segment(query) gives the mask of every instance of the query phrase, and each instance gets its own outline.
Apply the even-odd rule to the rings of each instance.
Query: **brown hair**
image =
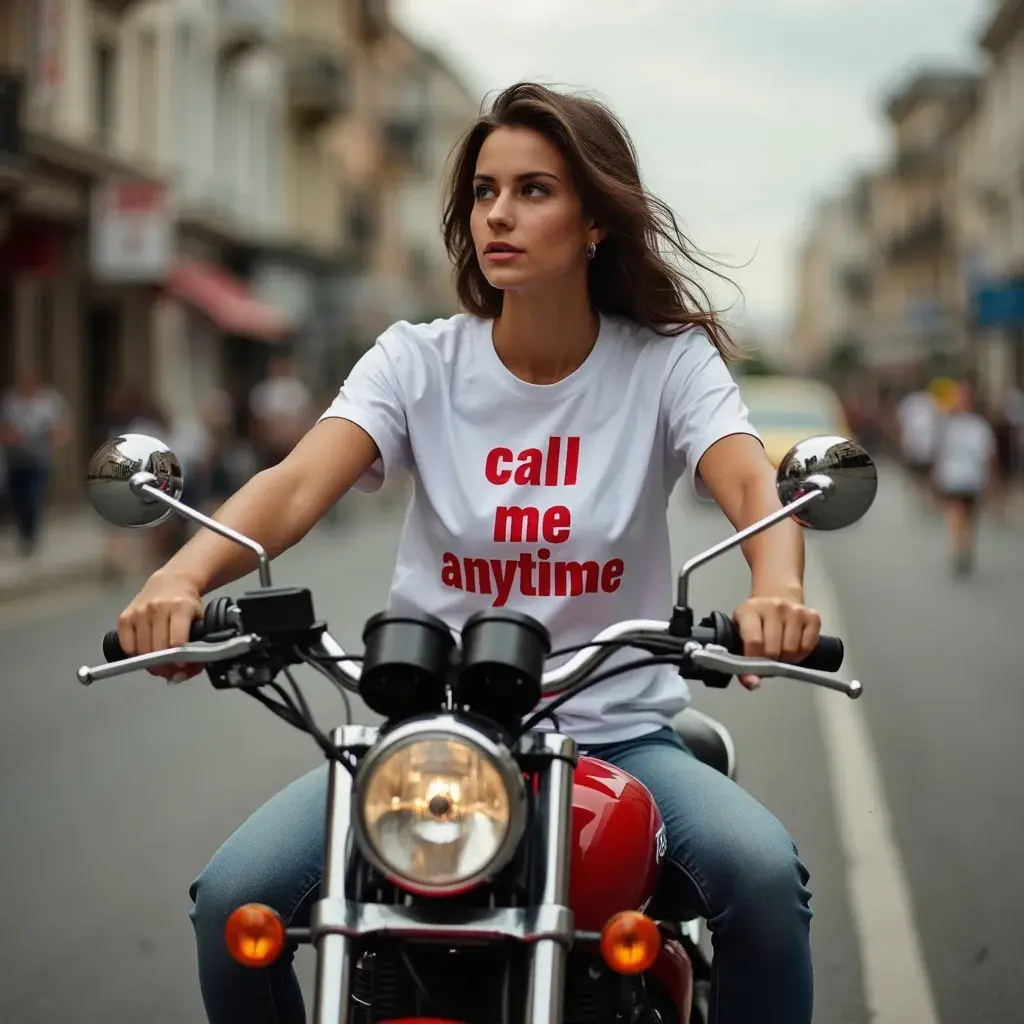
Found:
[[[682,268],[688,264],[731,283],[684,235],[671,209],[642,185],[635,147],[621,121],[603,103],[585,96],[560,93],[539,84],[523,82],[507,88],[496,97],[489,112],[480,116],[457,145],[447,184],[442,227],[446,248],[455,268],[458,297],[466,310],[480,317],[495,319],[502,309],[502,292],[490,285],[479,266],[469,226],[474,200],[473,182],[479,152],[487,136],[498,127],[529,127],[553,143],[568,163],[585,210],[607,233],[589,267],[591,302],[602,313],[621,316],[663,335],[677,335],[693,324],[703,328],[722,357],[731,363],[742,357],[703,286]]]

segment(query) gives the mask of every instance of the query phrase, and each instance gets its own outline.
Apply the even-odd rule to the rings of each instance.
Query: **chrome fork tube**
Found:
[[[537,742],[550,755],[555,757],[541,776],[537,805],[537,825],[540,831],[543,869],[540,904],[568,907],[571,851],[572,795],[576,744],[571,738],[553,733],[537,735]],[[530,962],[527,1001],[527,1024],[562,1024],[568,953],[567,945],[555,939],[543,938],[535,943]]]
[[[350,998],[353,962],[352,941],[345,936],[336,934],[316,934],[319,917],[315,907],[313,917],[314,940],[317,950],[317,962],[314,1004],[314,1024],[347,1024]],[[352,777],[347,769],[332,759],[329,769],[324,870],[321,899],[346,900],[346,872],[348,857],[353,790]],[[334,730],[331,740],[337,746],[373,741],[376,731],[360,726],[348,726]]]

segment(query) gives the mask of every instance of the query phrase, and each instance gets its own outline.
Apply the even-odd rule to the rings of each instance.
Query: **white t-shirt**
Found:
[[[948,417],[941,428],[934,470],[935,483],[942,492],[978,494],[985,490],[989,482],[991,460],[996,448],[996,440],[992,428],[982,416],[974,413],[965,413]]]
[[[503,365],[492,346],[491,322],[464,314],[418,327],[402,322],[391,327],[357,363],[325,417],[341,417],[356,423],[374,439],[382,457],[355,486],[373,492],[395,469],[409,469],[415,484],[400,543],[388,607],[430,612],[457,630],[476,611],[500,605],[533,616],[549,629],[555,648],[585,642],[610,624],[629,618],[668,619],[672,608],[673,580],[666,511],[669,495],[683,471],[693,476],[700,457],[717,440],[734,433],[755,434],[731,374],[703,331],[693,329],[669,339],[616,318],[603,317],[595,346],[582,367],[552,385],[533,385],[518,378]],[[557,710],[560,727],[582,743],[611,742],[643,735],[667,724],[690,700],[685,682],[671,666],[639,670],[599,684]],[[627,648],[602,667],[645,656]]]
[[[940,412],[936,403],[932,396],[925,392],[915,392],[903,397],[897,408],[897,417],[900,429],[900,437],[901,447],[904,457],[922,463],[930,462],[934,454]]]

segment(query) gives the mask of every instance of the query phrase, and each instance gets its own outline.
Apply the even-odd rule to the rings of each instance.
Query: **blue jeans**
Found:
[[[668,844],[666,880],[676,887],[680,905],[699,908],[708,921],[714,947],[711,1021],[721,1024],[807,1024],[812,1019],[813,982],[809,933],[810,917],[808,875],[786,830],[764,807],[733,782],[697,761],[669,728],[632,741],[588,747],[588,753],[621,767],[648,786],[665,820]],[[289,925],[306,926],[321,878],[327,777],[325,765],[295,781],[258,810],[224,844],[190,889],[202,994],[210,1024],[305,1024],[304,1004],[289,957],[261,972],[240,966],[231,959],[223,942],[226,917],[240,904],[256,901],[275,907]]]
[[[44,514],[49,473],[49,465],[44,462],[12,459],[7,471],[7,479],[9,499],[20,545],[27,554],[35,548]]]

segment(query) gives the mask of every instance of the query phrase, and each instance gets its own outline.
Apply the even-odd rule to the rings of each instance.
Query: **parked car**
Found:
[[[767,376],[740,379],[741,392],[748,408],[751,422],[761,435],[772,463],[777,467],[781,459],[795,443],[813,434],[833,434],[846,437],[852,436],[841,402],[831,387],[818,380],[797,377]]]

